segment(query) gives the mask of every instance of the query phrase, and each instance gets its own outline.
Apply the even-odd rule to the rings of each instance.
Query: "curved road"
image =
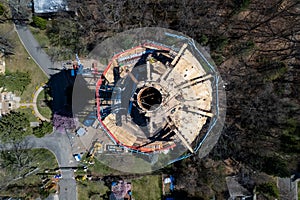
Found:
[[[73,170],[67,167],[73,167],[77,166],[76,162],[72,154],[72,148],[67,133],[61,133],[55,132],[50,135],[42,138],[29,137],[28,141],[32,146],[34,148],[45,148],[53,152],[57,159],[59,166],[65,168],[61,170],[62,178],[59,183],[60,188],[59,199],[62,200],[77,200],[77,192],[76,181],[74,178],[74,174]],[[34,37],[30,31],[27,26],[19,25],[15,25],[17,33],[23,45],[29,54],[36,63],[48,77],[56,72],[53,69],[55,64],[51,61],[50,57],[46,54]]]

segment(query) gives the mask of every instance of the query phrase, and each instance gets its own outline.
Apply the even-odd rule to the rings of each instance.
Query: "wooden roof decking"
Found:
[[[119,59],[127,57],[133,54],[136,54],[141,53],[146,50],[144,47],[138,46],[140,47],[138,47],[131,49],[130,49],[119,54],[112,58],[112,59],[109,66],[108,65],[108,69],[104,75],[108,82],[112,83],[114,80],[113,72],[113,68],[118,66],[119,65],[118,61]],[[124,74],[123,72],[122,77],[125,75],[126,75],[126,73]],[[133,63],[129,64],[131,65],[135,64]],[[122,71],[124,71],[122,67],[121,70]],[[121,62],[124,63],[124,61]]]
[[[160,78],[153,76],[158,85],[160,84],[162,96],[165,98],[160,109],[156,111],[159,114],[166,114],[170,119],[170,127],[177,128],[171,130],[175,133],[171,141],[156,140],[158,141],[151,140],[138,133],[143,130],[137,131],[130,126],[127,128],[126,122],[121,125],[123,126],[116,126],[115,114],[110,114],[102,121],[108,130],[119,143],[126,146],[146,152],[150,151],[154,151],[165,148],[167,146],[175,146],[175,141],[181,141],[184,146],[186,146],[189,151],[193,152],[193,148],[190,146],[197,137],[209,117],[213,117],[213,114],[211,113],[212,91],[211,81],[212,75],[207,73],[196,58],[192,54],[185,44],[174,59],[169,68],[166,66],[159,66],[163,63],[152,63],[153,70],[152,74],[161,75]],[[120,58],[143,52],[147,49],[140,46],[124,52],[113,58],[110,66],[109,66],[105,75],[106,79],[110,82],[114,82],[113,67],[118,65],[117,60]],[[121,78],[129,75],[121,66]],[[134,64],[130,64],[125,66],[130,68]],[[152,118],[156,120],[160,119]]]
[[[132,146],[136,142],[137,138],[137,137],[123,128],[115,125],[117,124],[114,123],[116,123],[114,114],[110,114],[102,121],[112,134],[117,138],[119,142],[125,145]]]
[[[117,138],[120,143],[127,146],[131,146],[140,147],[141,150],[146,151],[150,151],[157,150],[161,148],[165,145],[165,143],[161,141],[152,141],[146,138],[138,137],[134,135],[135,134],[126,130],[126,127],[120,127],[115,125],[115,118],[114,114],[109,114],[103,121],[103,122],[110,132],[113,133],[114,137]],[[169,146],[173,146],[175,142],[167,142]]]
[[[182,110],[178,110],[178,111],[173,114],[175,115],[170,115],[170,116],[174,122],[175,125],[180,132],[185,136],[189,143],[192,143],[199,133],[205,123],[207,119],[207,117],[204,117],[200,115],[195,114],[191,112],[187,112]]]
[[[212,76],[206,73],[198,61],[194,58],[189,50],[187,48],[181,52],[182,56],[177,59],[176,65],[172,68],[167,76],[165,83],[170,83],[166,86],[171,90],[170,95],[176,95],[176,93],[182,95],[184,102],[180,102],[174,98],[168,102],[167,106],[170,107],[180,104],[181,108],[185,107],[187,109],[181,109],[169,114],[175,125],[183,137],[179,136],[182,140],[187,140],[182,142],[187,142],[191,144],[199,134],[203,126],[206,122],[208,117],[213,117],[212,113],[210,113],[212,97],[211,94],[211,81],[209,80]]]
[[[182,58],[183,58],[189,62],[191,66],[196,67],[198,72],[198,75],[196,76],[202,76],[206,74],[205,70],[203,68],[199,62],[188,49],[184,51]]]

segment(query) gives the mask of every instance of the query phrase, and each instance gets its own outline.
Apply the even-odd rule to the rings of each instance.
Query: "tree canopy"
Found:
[[[33,133],[35,136],[40,138],[41,137],[42,137],[47,134],[51,133],[53,131],[53,127],[51,123],[46,121],[43,121],[40,125],[40,126],[33,128]]]
[[[274,184],[270,182],[266,182],[268,183],[264,183],[257,186],[257,192],[277,198],[279,197],[279,193],[278,189],[275,184]]]
[[[14,91],[19,91],[22,93],[31,82],[30,74],[27,72],[19,72],[21,71],[12,72],[6,71],[6,73],[1,75],[0,76],[0,87],[3,87],[9,91],[16,92]]]
[[[53,124],[56,129],[57,130],[62,131],[66,129],[73,129],[75,128],[75,124],[74,119],[70,116],[65,115],[61,114],[55,113],[53,117],[53,121],[52,119]]]
[[[3,116],[0,120],[0,140],[5,143],[8,142],[17,142],[23,140],[25,136],[31,133],[31,130],[29,121],[25,115],[25,114],[18,112],[11,112],[11,113],[4,115]]]

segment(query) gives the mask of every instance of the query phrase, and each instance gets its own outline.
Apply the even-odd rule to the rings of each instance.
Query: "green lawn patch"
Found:
[[[93,159],[94,163],[95,164],[90,165],[89,168],[89,169],[93,175],[100,176],[111,175],[111,174],[115,175],[119,175],[122,173],[118,171],[109,167],[101,162],[95,158]],[[82,161],[88,161],[88,157],[87,159],[85,154],[82,158]]]
[[[46,30],[41,30],[37,28],[30,26],[29,27],[29,28],[32,33],[34,37],[38,42],[42,48],[44,48],[47,52],[47,47],[48,49],[50,45],[50,41],[46,34]]]
[[[46,169],[53,169],[58,168],[58,164],[56,158],[53,153],[46,149],[31,149],[30,151],[34,154],[35,154],[34,164],[38,167],[40,168],[40,172],[42,172]]]
[[[50,97],[45,90],[42,90],[38,96],[37,101],[37,107],[40,113],[40,114],[49,119],[51,119],[52,115],[52,111],[50,107],[48,106],[46,102],[48,101],[48,102],[50,101]]]
[[[162,188],[161,184],[162,184],[161,176],[157,175],[148,175],[150,176],[145,176],[139,179],[132,180],[132,194],[134,199],[153,200],[160,200],[161,198],[162,192]]]
[[[94,200],[101,200],[108,199],[108,193],[110,190],[111,189],[104,185],[104,182],[100,181],[96,182],[86,181],[84,182],[77,182],[78,184],[78,199],[81,200],[89,200],[93,199]]]
[[[15,111],[17,111],[25,114],[27,118],[29,121],[30,122],[37,122],[41,120],[35,116],[34,113],[33,108],[29,107],[20,107],[20,108]]]

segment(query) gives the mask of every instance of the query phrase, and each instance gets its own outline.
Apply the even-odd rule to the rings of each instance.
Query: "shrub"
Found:
[[[229,43],[229,39],[224,36],[217,36],[210,38],[210,40],[209,41],[211,50],[216,52],[221,53],[228,44]]]
[[[33,16],[32,18],[33,22],[32,21],[33,26],[37,27],[42,30],[46,29],[47,25],[47,20],[46,20],[42,18],[37,16]]]
[[[247,42],[243,42],[236,45],[234,45],[234,49],[233,50],[234,54],[239,55],[248,55],[248,53],[252,51],[255,47],[255,43],[252,41],[245,41]]]
[[[0,15],[4,15],[2,14],[6,11],[5,10],[4,6],[0,3]]]
[[[222,55],[220,54],[212,54],[212,58],[215,63],[217,66],[221,65],[224,60]]]
[[[241,11],[245,10],[249,7],[250,1],[251,0],[234,0],[234,4],[235,8],[237,11]]]
[[[206,46],[209,40],[207,36],[203,34],[204,35],[201,35],[200,39],[199,37],[199,42],[200,44],[205,46],[205,44]]]
[[[51,123],[49,122],[43,121],[40,125],[40,126],[33,128],[33,133],[36,137],[40,138],[46,135],[47,134],[51,133],[53,131],[53,127]]]
[[[277,198],[279,197],[279,193],[278,189],[274,183],[268,182],[269,183],[265,183],[258,185],[257,189],[257,193],[258,192],[262,194]]]

